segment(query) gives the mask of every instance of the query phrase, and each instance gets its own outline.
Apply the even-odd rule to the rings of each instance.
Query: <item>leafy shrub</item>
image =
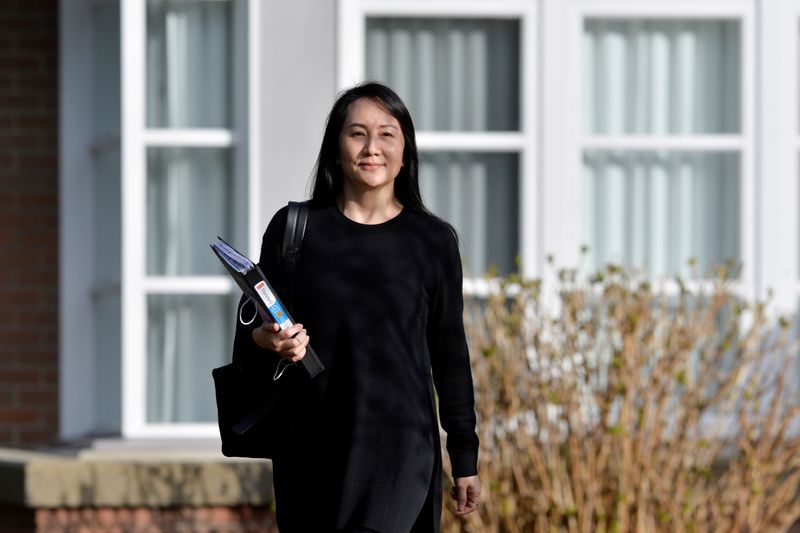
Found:
[[[730,271],[723,267],[714,281],[691,287],[677,279],[674,291],[654,287],[614,265],[590,280],[580,281],[575,271],[563,270],[551,296],[544,296],[542,283],[513,276],[499,281],[489,297],[468,302],[465,320],[471,351],[481,447],[479,473],[484,486],[479,511],[463,519],[455,517],[447,504],[443,518],[444,532],[615,531],[785,531],[800,515],[800,404],[797,387],[798,343],[788,321],[771,316],[764,302],[748,303],[738,296]]]

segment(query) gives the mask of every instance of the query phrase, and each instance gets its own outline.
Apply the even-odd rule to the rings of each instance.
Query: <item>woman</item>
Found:
[[[477,509],[480,487],[477,470],[478,443],[470,367],[463,325],[462,275],[457,239],[452,228],[425,209],[418,190],[418,157],[412,120],[402,100],[390,89],[378,83],[364,83],[342,93],[331,109],[318,159],[307,228],[290,289],[280,266],[280,251],[286,218],[286,207],[274,216],[264,236],[259,264],[300,323],[282,332],[272,323],[237,330],[237,350],[247,352],[247,357],[301,360],[310,341],[327,370],[310,381],[292,366],[281,379],[291,380],[291,428],[286,431],[284,450],[272,459],[277,519],[280,532],[376,531],[381,533],[438,532],[441,513],[441,453],[433,386],[434,382],[453,471],[456,512],[462,516]]]

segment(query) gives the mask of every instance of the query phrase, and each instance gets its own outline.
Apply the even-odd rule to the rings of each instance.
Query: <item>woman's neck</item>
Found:
[[[384,190],[356,192],[346,188],[337,199],[337,206],[346,217],[361,224],[380,224],[397,216],[402,211],[403,206],[396,197],[393,190],[388,191]]]

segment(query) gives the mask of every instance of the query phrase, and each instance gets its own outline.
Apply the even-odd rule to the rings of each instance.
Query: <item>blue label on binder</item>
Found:
[[[283,324],[288,322],[288,318],[285,312],[281,306],[277,301],[274,305],[269,308],[270,312],[275,320],[276,323],[283,327]]]

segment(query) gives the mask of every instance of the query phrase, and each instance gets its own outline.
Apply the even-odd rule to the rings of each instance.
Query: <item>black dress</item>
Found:
[[[260,265],[297,321],[303,323],[326,370],[311,381],[303,377],[299,368],[290,367],[283,379],[295,380],[286,409],[292,409],[294,423],[287,429],[285,449],[273,459],[277,522],[282,533],[372,530],[384,533],[439,532],[442,499],[442,463],[433,383],[437,391],[442,424],[455,477],[476,475],[478,447],[472,380],[463,325],[462,271],[457,241],[449,227],[437,218],[404,208],[394,219],[373,226],[355,223],[334,207],[312,208],[297,265],[293,289],[289,289],[279,260],[287,208],[276,213],[263,238]],[[236,350],[254,358],[279,357],[253,345],[249,327],[237,326]]]

